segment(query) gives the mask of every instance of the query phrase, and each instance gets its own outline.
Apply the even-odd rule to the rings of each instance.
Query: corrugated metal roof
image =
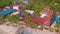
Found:
[[[35,18],[31,21],[33,22],[41,25],[42,24],[46,24],[50,25],[50,19],[51,19],[49,15],[44,18],[43,18],[33,17]]]
[[[35,18],[31,21],[40,25],[43,24],[44,20],[44,18],[33,17]]]
[[[59,19],[57,13],[52,19],[50,25],[50,26],[56,21],[57,24]]]
[[[4,16],[14,11],[14,10],[10,8],[10,9],[5,10],[0,12],[1,15]]]
[[[47,5],[41,12],[41,13],[45,13],[46,14],[50,9],[49,5],[48,7]]]

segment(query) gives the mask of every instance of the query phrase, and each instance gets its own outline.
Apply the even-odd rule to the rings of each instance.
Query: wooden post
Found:
[[[0,13],[0,19],[2,17]]]

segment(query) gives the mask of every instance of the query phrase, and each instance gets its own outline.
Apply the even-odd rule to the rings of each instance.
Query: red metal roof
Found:
[[[50,9],[51,8],[47,6],[47,7],[44,8],[41,13],[47,13],[47,16],[45,18],[41,18],[35,17],[33,18],[32,22],[39,24],[50,24],[51,16],[53,15],[53,11],[54,10]]]
[[[50,10],[50,8],[48,6],[44,8],[41,13],[47,13],[47,16],[45,18],[41,18],[37,17],[34,16],[32,22],[35,23],[39,24],[39,25],[43,24],[47,24],[50,25],[51,16],[53,15],[53,10]]]
[[[49,15],[48,15],[44,18],[42,18],[34,17],[32,21],[34,23],[41,24],[39,25],[44,24],[50,24],[50,21],[51,19]]]
[[[48,15],[52,16],[53,14],[53,10],[50,10],[48,13]]]
[[[48,6],[44,8],[41,12],[42,13],[47,13],[50,9],[50,7]]]
[[[50,24],[50,22],[51,18],[48,14],[45,18],[43,23],[46,24]]]
[[[33,22],[39,24],[43,24],[44,20],[43,18],[34,17],[32,21]]]

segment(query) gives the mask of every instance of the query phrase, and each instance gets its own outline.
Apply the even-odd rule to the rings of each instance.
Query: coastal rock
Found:
[[[18,27],[9,26],[5,25],[0,25],[0,34],[18,34]]]

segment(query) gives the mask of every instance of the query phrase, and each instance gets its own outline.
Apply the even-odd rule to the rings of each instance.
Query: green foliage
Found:
[[[0,8],[2,8],[6,6],[10,6],[13,2],[14,4],[14,0],[0,0]]]
[[[25,20],[29,23],[27,24],[31,24],[31,20],[32,20],[31,16],[27,16],[29,17]]]
[[[60,1],[60,0],[52,0],[49,4],[49,5],[54,11],[55,14],[57,10],[58,12],[60,8],[60,3],[57,1]]]
[[[9,15],[8,14],[7,19],[9,22],[18,23],[20,21],[19,16],[15,15]]]
[[[33,24],[32,26],[35,28],[39,27],[38,26],[38,24]]]
[[[56,26],[58,28],[60,28],[60,19]]]
[[[60,0],[35,0],[32,2],[30,1],[27,6],[28,9],[30,10],[34,10],[35,11],[35,15],[39,17],[40,16],[40,12],[44,7],[48,6],[52,8],[54,12],[55,15],[56,11],[60,11]]]
[[[28,9],[30,10],[34,10],[35,12],[35,14],[34,15],[38,17],[40,16],[40,12],[47,4],[46,5],[44,0],[34,0],[34,2],[32,2],[30,1],[27,6]],[[47,3],[47,2],[46,1],[46,3]],[[49,2],[48,1],[48,3],[49,3]]]
[[[50,32],[54,32],[51,28]]]
[[[39,16],[40,9],[38,3],[40,2],[37,1],[35,2],[29,2],[27,6],[28,9],[30,10],[34,10],[37,15],[36,16]],[[37,13],[38,13],[39,14],[37,14]]]
[[[5,22],[5,17],[3,16],[0,17],[0,22]]]

